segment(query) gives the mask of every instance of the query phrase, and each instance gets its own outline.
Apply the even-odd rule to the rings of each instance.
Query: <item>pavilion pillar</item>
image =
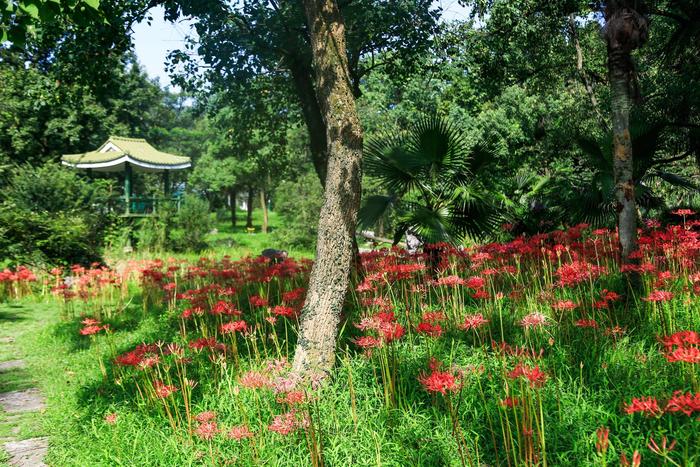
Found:
[[[164,170],[162,180],[163,178],[163,191],[164,197],[168,198],[170,193],[170,179],[169,172],[168,170]]]
[[[130,214],[131,208],[130,204],[131,202],[132,178],[132,168],[129,162],[125,162],[124,194],[125,198],[126,206],[126,214]]]

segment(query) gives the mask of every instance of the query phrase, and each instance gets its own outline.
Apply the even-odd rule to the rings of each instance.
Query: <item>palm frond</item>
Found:
[[[361,227],[368,228],[373,226],[385,215],[390,211],[397,197],[384,195],[373,195],[366,198],[361,208],[358,213],[358,222]]]
[[[680,175],[675,174],[668,172],[662,171],[656,170],[658,171],[651,172],[646,175],[642,180],[653,179],[659,179],[664,181],[678,188],[696,191],[700,190],[700,187],[694,183],[690,180]]]

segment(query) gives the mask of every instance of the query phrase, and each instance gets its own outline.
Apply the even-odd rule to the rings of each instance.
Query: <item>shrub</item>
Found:
[[[117,216],[104,210],[97,209],[96,205],[102,204],[108,196],[111,180],[86,180],[75,173],[52,163],[40,167],[22,166],[13,168],[8,175],[6,188],[1,192],[0,217],[0,255],[11,262],[20,263],[87,263],[99,260],[106,230],[118,222]]]
[[[181,203],[179,211],[173,217],[172,229],[168,230],[168,238],[172,249],[179,251],[200,251],[207,246],[205,237],[210,231],[212,226],[210,214],[209,215],[210,207],[208,201],[192,195],[186,195]]]
[[[315,173],[310,171],[300,177],[295,181],[286,181],[281,183],[275,192],[275,210],[281,218],[283,227],[274,232],[277,241],[286,248],[305,248],[310,249],[315,247],[319,215],[323,200],[322,188]]]

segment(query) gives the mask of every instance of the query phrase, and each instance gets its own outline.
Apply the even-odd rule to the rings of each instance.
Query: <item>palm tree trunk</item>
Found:
[[[631,60],[630,53],[620,49],[614,50],[608,49],[608,57],[609,75],[611,94],[613,145],[613,166],[614,172],[616,209],[618,217],[618,230],[622,261],[627,262],[631,253],[637,249],[637,227],[634,173],[632,146],[629,123],[629,114],[631,105],[630,84],[631,71],[628,64]]]
[[[637,249],[637,227],[633,154],[629,120],[630,109],[632,104],[634,77],[634,67],[631,52],[642,45],[646,41],[648,32],[648,21],[644,14],[644,2],[637,0],[611,0],[606,3],[604,13],[606,22],[605,29],[605,37],[607,44],[608,68],[611,98],[613,145],[613,163],[618,231],[622,262],[629,262],[631,253]]]
[[[328,372],[334,364],[338,324],[350,282],[353,259],[353,245],[360,199],[361,166],[363,137],[349,78],[345,41],[345,26],[335,0],[304,0],[304,8],[310,34],[315,75],[315,91],[327,129],[328,161],[323,205],[320,213],[316,257],[301,318],[299,337],[294,360],[294,370],[307,377]]]

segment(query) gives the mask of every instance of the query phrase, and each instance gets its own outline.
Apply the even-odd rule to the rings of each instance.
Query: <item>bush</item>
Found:
[[[206,247],[205,236],[210,232],[212,225],[210,214],[210,207],[208,201],[192,195],[186,195],[183,200],[178,211],[173,218],[173,225],[168,234],[170,245],[175,251],[200,251]]]
[[[9,171],[6,187],[1,193],[0,214],[0,256],[12,263],[22,263],[35,264],[39,263],[60,264],[85,263],[99,261],[106,231],[119,221],[116,215],[96,209],[96,205],[102,204],[109,195],[110,180],[86,180],[68,169],[50,163],[38,168],[27,166],[16,167]]]
[[[286,181],[280,184],[275,193],[275,210],[282,220],[280,224],[284,226],[273,232],[277,240],[285,248],[313,249],[315,245],[318,229],[319,214],[323,201],[323,191],[316,174],[310,171],[295,181]]]

